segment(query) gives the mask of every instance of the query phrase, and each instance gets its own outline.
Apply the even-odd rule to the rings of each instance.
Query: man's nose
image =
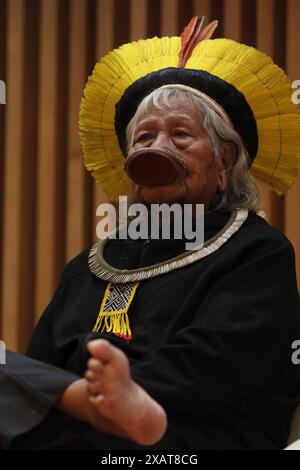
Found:
[[[151,142],[151,148],[159,148],[163,149],[169,147],[170,145],[170,136],[165,132],[159,132],[154,138]]]

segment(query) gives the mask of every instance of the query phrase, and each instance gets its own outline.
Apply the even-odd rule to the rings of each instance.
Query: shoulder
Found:
[[[250,248],[251,245],[257,252],[266,251],[273,251],[278,253],[283,252],[295,258],[295,251],[291,242],[284,233],[274,227],[262,216],[252,211],[250,211],[247,219],[241,228],[239,235],[239,240],[243,246],[244,245]]]
[[[245,269],[250,269],[255,266],[257,271],[262,275],[267,270],[269,270],[269,276],[275,276],[280,275],[280,272],[288,272],[296,277],[295,270],[296,270],[295,251],[291,242],[284,233],[274,227],[263,218],[254,212],[249,212],[249,215],[242,225],[222,247],[216,256],[215,261],[219,267],[223,263],[226,269],[235,269],[243,265]]]
[[[75,278],[82,275],[90,274],[88,262],[89,253],[92,245],[86,249],[72,259],[66,264],[62,274],[60,280],[59,286],[61,287]]]

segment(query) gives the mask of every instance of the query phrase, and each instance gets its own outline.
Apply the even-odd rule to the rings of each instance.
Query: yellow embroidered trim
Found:
[[[140,282],[132,282],[121,284],[113,283],[109,282],[106,289],[95,325],[92,331],[97,333],[101,328],[101,332],[106,332],[114,334],[128,340],[133,338],[130,327],[128,315],[128,310]]]

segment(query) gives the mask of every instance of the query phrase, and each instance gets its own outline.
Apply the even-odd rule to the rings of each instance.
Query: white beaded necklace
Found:
[[[215,236],[208,240],[197,250],[189,250],[179,255],[168,260],[145,267],[127,270],[114,268],[105,261],[103,255],[104,248],[109,239],[101,240],[95,243],[90,250],[88,263],[90,271],[99,278],[114,283],[121,283],[134,282],[150,278],[167,273],[173,270],[182,268],[199,260],[211,254],[219,249],[225,242],[229,240],[234,233],[238,231],[248,216],[248,209],[237,208],[232,211],[229,220],[225,225]]]

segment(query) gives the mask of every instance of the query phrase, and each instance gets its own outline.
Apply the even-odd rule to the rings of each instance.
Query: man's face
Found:
[[[128,156],[140,149],[147,148],[165,150],[177,157],[183,164],[185,168],[185,175],[183,180],[164,185],[154,186],[145,186],[133,182],[134,200],[144,203],[171,203],[175,202],[186,203],[204,203],[206,211],[217,189],[218,168],[214,160],[212,143],[201,123],[202,119],[200,114],[196,112],[194,108],[182,107],[177,106],[173,109],[167,108],[160,110],[154,109],[139,121],[134,131],[132,144]]]

